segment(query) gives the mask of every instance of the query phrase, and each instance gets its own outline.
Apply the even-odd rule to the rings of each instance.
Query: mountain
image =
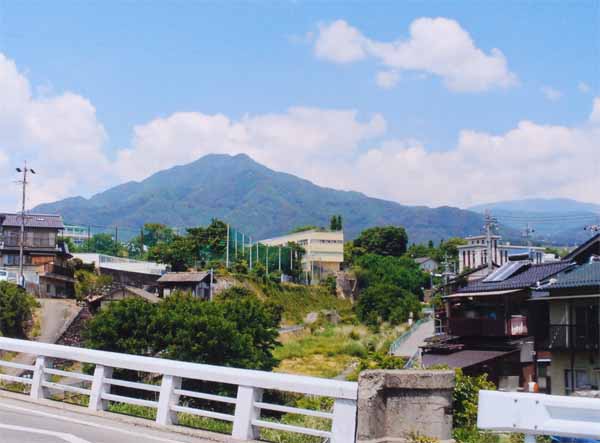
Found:
[[[584,230],[586,225],[594,224],[600,222],[600,205],[592,203],[585,203],[570,199],[560,199],[528,199],[499,202],[474,206],[468,209],[481,213],[488,209],[498,219],[500,223],[509,228],[523,230],[528,226],[534,230],[533,239],[540,242],[561,245],[571,245],[580,243],[588,239],[590,234]]]
[[[478,212],[482,212],[488,209],[492,211],[497,210],[517,212],[570,214],[573,213],[589,213],[600,214],[600,204],[580,202],[572,199],[559,198],[549,199],[533,198],[531,199],[511,200],[473,206],[468,209]]]
[[[363,194],[320,187],[308,181],[289,174],[273,171],[242,154],[234,156],[212,154],[205,156],[189,164],[160,171],[140,182],[129,182],[107,190],[88,199],[76,197],[37,206],[35,212],[62,214],[66,223],[99,226],[120,226],[120,232],[126,227],[137,227],[128,236],[135,235],[144,222],[160,222],[171,226],[186,227],[208,224],[212,218],[219,218],[256,239],[284,234],[301,225],[328,226],[331,214],[342,214],[346,238],[354,238],[366,227],[391,224],[404,226],[408,232],[410,242],[423,242],[479,233],[482,225],[482,216],[473,212],[451,207],[436,208],[404,206],[394,202],[368,197]]]

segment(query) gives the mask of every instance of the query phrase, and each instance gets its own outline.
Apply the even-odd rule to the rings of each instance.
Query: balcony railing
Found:
[[[47,274],[53,274],[62,276],[70,278],[74,278],[74,274],[73,270],[68,268],[64,267],[51,263],[48,263],[44,265],[44,273]]]
[[[575,350],[588,351],[586,350],[596,351],[600,350],[600,324],[589,323],[591,324],[571,325],[558,325],[554,324],[549,326],[549,332],[548,336],[537,340],[539,349],[546,350]]]
[[[449,318],[449,333],[456,336],[467,337],[480,336],[491,337],[514,336],[524,336],[528,335],[527,319],[524,317],[515,317],[506,322],[503,320],[484,318]]]

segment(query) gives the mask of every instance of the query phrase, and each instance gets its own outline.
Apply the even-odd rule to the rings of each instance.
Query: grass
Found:
[[[235,282],[249,289],[257,295],[260,299],[273,302],[279,305],[283,308],[283,319],[282,323],[285,325],[293,325],[302,323],[307,314],[324,310],[335,310],[343,317],[352,315],[352,305],[350,301],[339,299],[325,288],[321,286],[308,286],[289,283],[276,283],[270,282],[262,283],[258,283],[249,277],[244,275],[235,275]]]

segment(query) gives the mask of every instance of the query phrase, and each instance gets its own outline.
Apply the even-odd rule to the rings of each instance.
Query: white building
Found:
[[[461,273],[466,269],[474,269],[488,263],[488,249],[487,238],[485,235],[466,237],[467,245],[458,246],[459,260],[459,273]],[[491,258],[494,263],[500,266],[507,262],[509,257],[513,255],[524,254],[530,253],[533,263],[541,263],[545,262],[545,257],[544,248],[512,245],[508,243],[502,244],[500,242],[501,237],[497,235],[491,235]]]
[[[325,276],[334,274],[340,270],[344,257],[344,240],[343,231],[332,231],[314,229],[290,234],[283,236],[260,241],[260,243],[269,246],[286,246],[288,243],[293,242],[304,248],[306,252],[303,258],[302,263],[304,272],[309,273],[312,277],[313,281],[318,281]]]
[[[148,274],[160,276],[166,273],[167,265],[153,262],[135,260],[122,257],[118,257],[96,253],[74,253],[72,257],[79,259],[85,264],[90,264],[94,263],[96,268],[100,270],[104,269],[116,271],[143,274]]]
[[[76,246],[83,246],[85,242],[89,237],[90,233],[87,227],[83,226],[73,225],[64,225],[64,228],[62,232],[62,238],[71,238],[73,242]]]

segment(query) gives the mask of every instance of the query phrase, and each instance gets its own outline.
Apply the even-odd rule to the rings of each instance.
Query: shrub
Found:
[[[0,335],[10,337],[21,338],[25,336],[25,322],[31,319],[33,308],[37,306],[37,301],[22,288],[14,284],[7,282],[0,282]]]

